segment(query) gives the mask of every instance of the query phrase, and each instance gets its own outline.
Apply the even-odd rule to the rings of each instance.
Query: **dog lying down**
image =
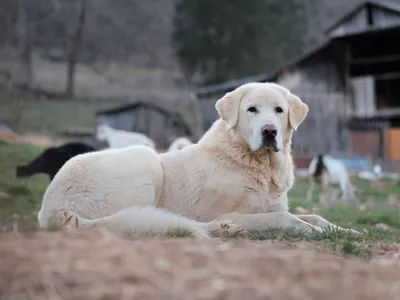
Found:
[[[285,88],[273,83],[251,83],[240,86],[217,101],[216,108],[220,117],[198,142],[181,150],[159,154],[146,146],[132,146],[121,149],[111,149],[75,156],[62,167],[46,190],[38,218],[41,227],[48,227],[50,218],[57,216],[65,226],[91,227],[96,226],[106,227],[119,233],[146,231],[162,234],[173,228],[184,228],[192,231],[195,237],[208,237],[229,236],[242,232],[275,228],[293,228],[309,232],[315,230],[320,231],[329,227],[347,230],[336,226],[317,215],[294,215],[288,212],[287,193],[294,183],[294,176],[291,149],[292,134],[304,120],[308,112],[307,105]]]

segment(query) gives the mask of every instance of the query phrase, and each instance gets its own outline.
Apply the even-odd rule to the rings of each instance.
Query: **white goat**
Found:
[[[170,145],[168,149],[168,153],[170,151],[180,150],[184,148],[193,144],[188,138],[184,137],[178,137],[180,138],[176,138]]]
[[[323,192],[329,183],[335,184],[339,184],[342,192],[341,200],[357,200],[355,193],[355,187],[351,184],[349,175],[347,170],[343,162],[328,155],[319,155],[313,158],[309,166],[308,171],[310,183],[306,198],[309,202],[312,198],[312,194],[315,186],[315,183],[319,183]]]
[[[122,148],[133,145],[142,145],[147,146],[155,150],[155,143],[149,138],[145,135],[140,133],[114,129],[106,124],[100,124],[97,129],[97,134],[96,136],[99,141],[107,141],[110,148]]]

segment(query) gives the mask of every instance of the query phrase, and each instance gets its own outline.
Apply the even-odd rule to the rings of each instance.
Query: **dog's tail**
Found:
[[[167,211],[163,209],[150,206],[136,206],[130,208],[121,210],[112,215],[96,219],[89,219],[83,218],[76,214],[71,212],[65,211],[64,223],[81,228],[100,227],[104,227],[118,233],[127,234],[143,234],[166,235],[172,231],[181,229],[190,231],[191,235],[198,238],[211,238],[209,232],[212,231],[213,222],[207,223],[201,223]]]

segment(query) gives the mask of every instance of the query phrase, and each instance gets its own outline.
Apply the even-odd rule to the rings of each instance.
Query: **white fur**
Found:
[[[292,132],[298,127],[307,115],[308,107],[297,97],[278,85],[270,83],[251,83],[240,87],[217,102],[216,109],[221,116],[197,144],[190,145],[181,150],[159,154],[146,146],[133,146],[120,149],[112,149],[79,155],[69,160],[61,169],[47,188],[38,217],[40,226],[47,227],[52,216],[59,216],[62,211],[66,212],[68,222],[73,216],[84,226],[104,226],[120,231],[139,231],[148,229],[159,233],[176,226],[191,230],[195,236],[225,236],[245,230],[265,230],[271,228],[295,228],[308,231],[317,230],[334,225],[316,215],[296,216],[288,212],[287,193],[294,183],[293,164],[290,152]],[[261,127],[269,122],[275,124],[280,132],[282,144],[277,151],[269,145],[260,146],[254,142],[260,134]],[[259,116],[250,115],[247,111],[249,105],[257,105]],[[274,108],[279,105],[284,112],[276,116]]]
[[[121,210],[114,214],[103,218],[93,219],[85,219],[81,217],[79,219],[79,227],[84,227],[105,226],[109,229],[119,232],[130,233],[143,233],[152,232],[163,235],[167,234],[169,230],[179,228],[187,228],[191,230],[194,236],[202,238],[209,238],[210,236],[207,231],[210,225],[209,223],[201,223],[172,213],[166,210],[152,206],[136,206]]]
[[[155,150],[155,143],[149,138],[145,135],[140,133],[114,129],[106,124],[102,124],[98,126],[96,138],[101,141],[107,141],[110,148],[116,149],[117,148],[121,148],[133,145],[142,145],[147,146]]]
[[[356,198],[354,191],[354,187],[351,183],[349,175],[346,167],[343,162],[328,155],[324,155],[322,159],[325,166],[326,166],[328,174],[328,183],[334,184],[338,184],[340,186],[342,193],[341,200],[355,200]],[[310,163],[308,171],[310,177],[315,171],[316,166],[318,157],[314,157]]]
[[[276,89],[270,89],[266,91],[261,89],[254,89],[246,92],[246,95],[248,99],[245,106],[240,109],[246,112],[243,118],[239,118],[239,127],[243,130],[238,134],[245,137],[245,140],[253,151],[257,151],[261,149],[263,145],[262,128],[267,125],[273,125],[277,128],[276,145],[279,152],[283,147],[282,130],[283,130],[282,126],[287,123],[287,113],[289,109],[288,104],[280,100],[285,97]],[[270,106],[264,107],[261,111],[260,106],[260,100],[263,97],[267,97],[273,100]],[[246,111],[250,107],[256,107],[258,111],[255,113]],[[275,109],[279,106],[284,110],[284,113],[276,113]],[[246,126],[243,124],[249,124]]]
[[[169,145],[168,151],[173,151],[180,150],[184,148],[193,144],[188,138],[184,137],[180,137],[176,139]]]
[[[145,146],[129,146],[121,149],[107,149],[76,156],[66,162],[57,174],[45,192],[41,210],[38,215],[40,227],[46,227],[50,218],[61,209],[67,209],[79,213],[80,217],[92,219],[102,217],[113,214],[122,209],[130,207],[127,203],[134,203],[139,206],[153,205],[155,200],[160,196],[157,192],[161,187],[163,179],[162,170],[157,153],[153,150]],[[132,175],[136,175],[133,180]]]

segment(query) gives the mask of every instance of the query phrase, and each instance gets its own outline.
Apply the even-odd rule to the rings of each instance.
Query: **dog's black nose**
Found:
[[[263,138],[267,140],[271,140],[275,139],[275,138],[277,134],[277,128],[273,125],[265,125],[262,129],[262,134]]]

